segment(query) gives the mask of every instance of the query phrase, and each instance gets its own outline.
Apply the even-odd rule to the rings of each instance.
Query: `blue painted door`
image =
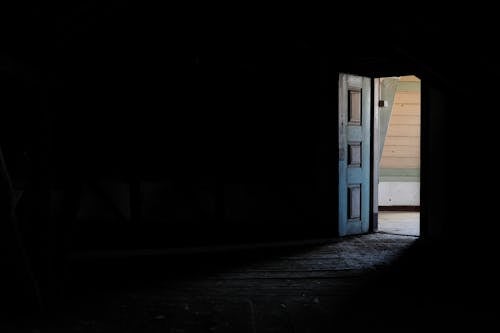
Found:
[[[370,203],[370,152],[371,146],[370,137],[371,79],[347,74],[339,74],[339,218],[339,236],[365,233],[369,231]]]

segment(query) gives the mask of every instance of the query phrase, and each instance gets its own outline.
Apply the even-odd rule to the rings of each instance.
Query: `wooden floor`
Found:
[[[71,292],[65,301],[67,305],[55,321],[49,324],[51,332],[248,332],[322,332],[327,328],[338,327],[338,322],[357,306],[351,301],[361,290],[403,253],[414,242],[416,238],[383,234],[372,234],[314,246],[254,251],[249,250],[214,254],[183,255],[125,259],[109,259],[73,262],[66,287]]]
[[[451,287],[443,288],[444,259],[437,259],[429,276],[428,263],[415,253],[420,243],[416,237],[378,233],[351,237],[318,245],[269,249],[230,251],[218,253],[183,254],[126,258],[108,258],[74,261],[67,269],[66,296],[60,310],[52,319],[29,328],[25,332],[120,332],[125,333],[174,332],[178,333],[205,332],[236,332],[240,333],[273,332],[335,332],[342,328],[350,332],[372,330],[408,332],[422,330],[430,323],[421,318],[440,319],[445,326],[447,318],[456,317],[457,306],[462,306]]]
[[[380,211],[378,217],[379,224],[378,225],[378,231],[380,232],[396,234],[403,235],[416,236],[420,236],[420,212],[391,211]]]

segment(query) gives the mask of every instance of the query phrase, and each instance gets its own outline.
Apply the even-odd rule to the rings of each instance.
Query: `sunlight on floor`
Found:
[[[378,219],[378,231],[380,232],[403,235],[420,236],[419,228],[420,212],[412,212],[380,211]]]

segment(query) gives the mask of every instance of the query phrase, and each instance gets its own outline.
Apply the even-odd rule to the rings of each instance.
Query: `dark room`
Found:
[[[499,27],[494,10],[481,6],[440,9],[419,3],[388,5],[337,3],[321,6],[234,4],[148,4],[139,1],[81,0],[49,4],[31,1],[0,5],[0,243],[1,254],[0,333],[154,332],[177,333],[212,332],[419,332],[429,330],[491,332],[497,325],[499,219],[496,215],[498,175],[488,165],[496,160],[498,139],[495,120],[499,109],[486,92],[496,87],[500,78]]]

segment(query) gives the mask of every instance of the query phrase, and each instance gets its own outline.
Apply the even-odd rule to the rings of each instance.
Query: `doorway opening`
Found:
[[[407,76],[379,78],[378,91],[379,99],[378,108],[379,141],[378,172],[378,231],[387,233],[416,236],[420,236],[420,166],[421,122],[421,90],[420,79],[412,74]]]

